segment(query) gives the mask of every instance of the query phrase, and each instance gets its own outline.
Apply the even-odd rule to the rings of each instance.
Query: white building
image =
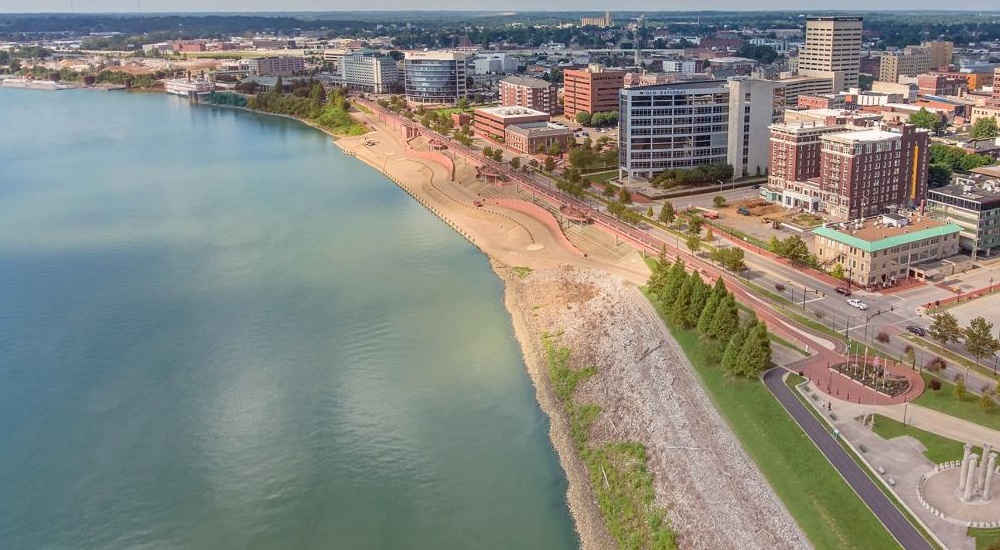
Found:
[[[373,53],[355,52],[342,57],[340,61],[341,75],[343,84],[347,89],[379,94],[390,93],[399,80],[396,62],[391,57]]]
[[[520,61],[517,57],[504,53],[478,54],[473,62],[474,70],[475,74],[479,75],[486,74],[513,74],[517,72]]]

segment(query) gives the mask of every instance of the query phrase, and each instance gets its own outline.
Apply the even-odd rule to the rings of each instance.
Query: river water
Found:
[[[117,92],[0,90],[0,548],[357,549],[568,549],[578,547],[565,499],[566,481],[547,437],[548,422],[536,404],[502,300],[502,285],[478,251],[373,169],[341,153],[325,135],[289,120],[188,104],[174,97]]]

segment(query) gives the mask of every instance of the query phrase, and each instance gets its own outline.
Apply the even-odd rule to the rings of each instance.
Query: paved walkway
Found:
[[[933,548],[899,510],[865,473],[861,468],[830,434],[828,428],[816,418],[785,384],[782,378],[786,371],[782,368],[774,368],[764,374],[764,382],[775,397],[858,495],[902,546],[906,550],[929,549]]]

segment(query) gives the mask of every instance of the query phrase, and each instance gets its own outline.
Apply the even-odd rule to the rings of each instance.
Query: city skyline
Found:
[[[277,13],[301,11],[329,12],[344,11],[493,11],[495,3],[482,1],[464,3],[461,10],[456,10],[454,3],[447,0],[434,0],[423,3],[417,10],[411,3],[400,0],[384,0],[359,6],[351,2],[331,2],[323,0],[295,0],[278,4],[270,0],[218,0],[214,2],[195,0],[39,0],[29,3],[19,0],[0,0],[0,13],[119,13],[240,12],[244,11]],[[662,4],[653,0],[640,0],[629,4],[623,11],[671,12],[678,11],[801,11],[805,14],[817,11],[826,12],[861,11],[872,12],[901,10],[872,10],[870,3],[858,0],[815,2],[802,3],[791,0],[780,0],[758,7],[734,0],[718,0],[706,3],[693,0],[682,0],[665,9]],[[515,0],[504,5],[505,10],[497,10],[497,14],[516,11],[531,12],[558,12],[563,11],[577,13],[584,11],[602,12],[610,7],[607,3],[598,1],[581,3],[556,2],[541,6],[529,0]],[[942,7],[940,3],[927,0],[917,0],[906,5],[906,11],[938,11]],[[996,4],[987,0],[975,0],[965,3],[962,10],[949,10],[972,12],[983,10],[996,11]]]

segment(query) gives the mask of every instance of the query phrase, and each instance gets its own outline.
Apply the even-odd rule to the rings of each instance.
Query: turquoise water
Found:
[[[502,301],[502,286],[480,253],[374,170],[340,153],[327,137],[292,121],[187,104],[173,97],[90,91],[53,92],[0,89],[0,549],[45,548],[256,548],[569,549],[577,546],[565,500],[565,479],[547,437],[548,421],[537,407]]]

